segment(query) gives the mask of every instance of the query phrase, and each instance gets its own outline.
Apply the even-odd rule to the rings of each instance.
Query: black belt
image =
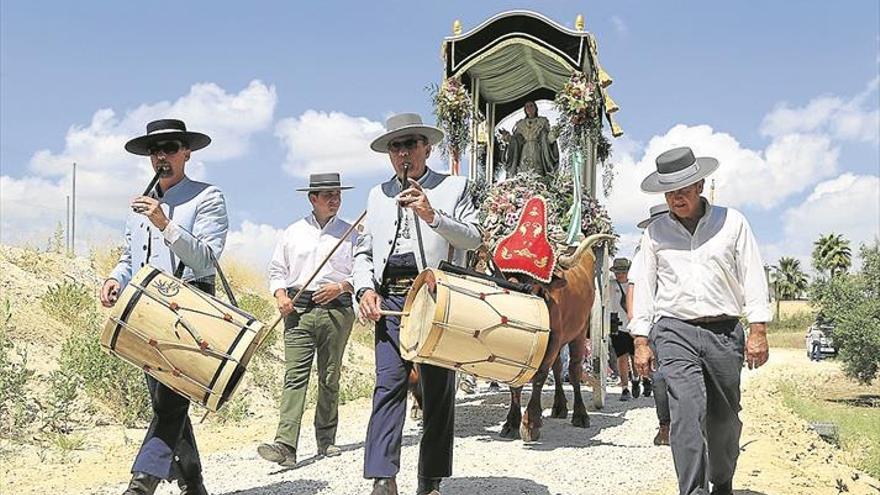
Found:
[[[719,315],[715,316],[711,316],[701,317],[693,319],[687,320],[681,320],[687,323],[693,325],[697,325],[709,323],[717,323],[724,322],[737,321],[740,319],[732,316],[724,315]]]
[[[334,299],[324,304],[317,304],[312,300],[315,291],[303,291],[299,297],[294,302],[294,307],[301,309],[312,309],[317,307],[329,309],[352,307],[352,298],[350,293],[344,292]],[[298,289],[288,288],[287,291],[289,297],[294,297],[298,291]]]

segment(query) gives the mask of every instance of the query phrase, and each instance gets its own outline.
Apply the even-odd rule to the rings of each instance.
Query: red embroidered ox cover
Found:
[[[554,269],[556,260],[554,251],[546,236],[547,229],[546,200],[540,196],[534,196],[527,201],[522,210],[516,229],[498,243],[494,253],[494,260],[498,268],[505,273],[520,273],[529,275],[542,282],[549,283]]]

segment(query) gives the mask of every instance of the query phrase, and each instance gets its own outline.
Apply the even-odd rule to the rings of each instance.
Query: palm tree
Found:
[[[779,315],[780,300],[791,300],[796,299],[805,291],[808,286],[808,280],[806,274],[802,271],[799,260],[791,257],[781,257],[777,266],[771,266],[776,269],[771,282],[776,301],[776,314]]]
[[[847,240],[841,234],[833,234],[822,235],[818,240],[814,242],[814,249],[812,255],[812,259],[814,268],[821,273],[828,271],[832,277],[847,271],[851,265],[852,261],[851,249]]]

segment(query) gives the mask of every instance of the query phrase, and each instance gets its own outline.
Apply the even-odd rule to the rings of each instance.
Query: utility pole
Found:
[[[67,251],[69,254],[72,250],[71,248],[70,213],[71,199],[70,195],[66,195],[66,245]]]
[[[75,236],[76,214],[76,162],[73,163],[72,180],[72,190],[71,213],[71,222],[70,235],[71,241],[70,245],[71,247],[71,251],[75,251]]]
[[[715,202],[715,179],[711,179],[710,186],[710,196],[709,200],[710,204],[714,204]]]

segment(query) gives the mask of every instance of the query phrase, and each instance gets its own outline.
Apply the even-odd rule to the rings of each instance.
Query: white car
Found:
[[[837,355],[837,349],[834,344],[833,335],[834,326],[832,324],[824,323],[823,324],[815,323],[808,328],[805,339],[806,349],[808,357],[812,357],[813,348],[814,342],[818,342],[819,347],[818,351],[820,355]]]

